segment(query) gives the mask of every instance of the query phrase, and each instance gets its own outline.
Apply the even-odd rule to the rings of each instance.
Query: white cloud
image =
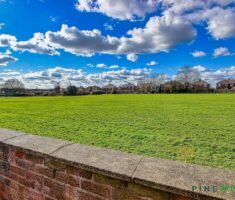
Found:
[[[218,81],[225,79],[231,78],[235,78],[235,66],[229,66],[231,67],[220,68],[216,70],[208,70],[210,69],[204,70],[205,71],[201,72],[201,75],[202,79],[203,79],[207,81],[213,85],[211,86],[215,86]]]
[[[2,67],[7,66],[10,62],[14,62],[18,60],[18,59],[12,56],[11,57],[11,53],[12,52],[8,51],[4,53],[0,53],[0,67]]]
[[[167,52],[174,47],[179,44],[192,41],[196,35],[196,31],[189,23],[185,22],[180,19],[169,19],[165,17],[151,17],[144,28],[136,28],[128,32],[130,37],[121,37],[121,43],[118,48],[118,52],[130,54],[150,53]]]
[[[158,64],[159,63],[155,61],[151,61],[145,64],[148,66],[154,66]]]
[[[17,40],[16,37],[8,34],[0,34],[0,47],[11,47],[15,45]]]
[[[221,47],[214,49],[213,57],[214,55],[214,57],[225,56],[229,56],[233,54],[229,51],[229,49],[225,47]]]
[[[103,63],[99,63],[101,64],[97,64],[96,67],[99,68],[107,68],[107,65]]]
[[[4,28],[3,27],[6,25],[4,23],[0,23],[0,30]]]
[[[215,39],[221,39],[233,37],[235,36],[235,22],[234,24],[235,18],[235,10],[233,9],[226,9],[216,8],[208,18],[208,30]]]
[[[78,86],[86,86],[97,85],[102,86],[108,84],[113,84],[118,85],[127,83],[131,83],[136,84],[140,80],[150,73],[150,69],[134,69],[130,70],[124,69],[116,70],[112,70],[100,73],[93,73],[89,74],[85,72],[80,69],[69,69],[60,67],[56,67],[40,71],[25,72],[13,71],[0,71],[0,77],[2,77],[0,84],[6,80],[12,78],[16,78],[23,82],[27,88],[53,88],[55,83],[60,82],[66,87],[66,84],[72,84]]]
[[[62,25],[62,26],[61,30],[56,32],[48,31],[45,35],[47,43],[49,43],[53,48],[58,49],[62,49],[66,51],[76,55],[91,56],[96,53],[105,53],[110,54],[115,53],[116,50],[120,42],[117,38],[109,36],[105,37],[106,36],[102,36],[101,32],[99,30],[95,29],[91,31],[85,30],[80,30],[75,27],[69,27],[66,25]]]
[[[208,67],[201,65],[198,65],[191,67],[198,72],[199,72],[201,79],[206,81],[212,85],[214,87],[215,87],[217,82],[222,80],[225,79],[231,78],[234,79],[235,77],[235,66],[226,67],[222,67],[217,69],[213,69],[213,70],[208,68]],[[172,79],[175,79],[176,77],[176,75],[174,75],[173,74]]]
[[[203,72],[207,71],[207,68],[201,65],[195,65],[197,66],[193,66],[193,69],[197,70],[199,72]]]
[[[139,0],[77,0],[76,8],[81,11],[92,12],[96,12],[101,13],[113,18],[121,20],[131,20],[135,19],[139,17],[145,17],[147,13],[151,13],[157,10],[161,12],[158,16],[163,16],[167,18],[183,18],[184,20],[194,24],[197,24],[201,22],[206,23],[207,29],[210,34],[216,39],[221,39],[233,37],[235,36],[235,5],[234,0],[189,0],[185,1],[181,0],[145,0],[147,1]]]
[[[108,67],[110,68],[108,69],[117,69],[121,67],[118,65],[112,65]]]
[[[202,57],[206,56],[206,53],[202,51],[195,51],[191,53],[193,57]]]
[[[206,24],[206,28],[211,35],[216,39],[221,39],[233,37],[235,36],[235,26],[234,22],[235,18],[235,7],[234,0],[187,0],[187,2],[182,0],[162,0],[163,6],[163,15],[167,17],[172,17],[176,18],[179,17],[193,24]]]
[[[89,63],[86,65],[89,67],[95,67],[93,64]]]
[[[132,62],[136,62],[138,60],[138,56],[135,54],[128,54],[127,57],[128,60]]]
[[[16,37],[11,35],[5,34],[0,34],[0,47],[8,47],[14,50],[15,51],[19,51],[23,52],[27,51],[33,53],[43,54],[54,55],[59,55],[59,52],[54,49],[56,48],[51,47],[46,41],[44,35],[41,33],[35,33],[33,37],[30,39],[26,41],[17,41]]]
[[[90,63],[86,65],[89,67],[95,67],[104,69],[108,69],[112,70],[113,69],[117,69],[121,67],[118,65],[112,65],[108,66],[107,64],[101,63],[100,63],[96,65]]]
[[[51,16],[49,17],[50,21],[55,22],[59,19],[56,17]]]
[[[61,30],[55,32],[49,31],[44,34],[40,33],[35,33],[33,37],[26,41],[17,41],[16,36],[0,34],[0,46],[8,47],[14,50],[23,52],[26,51],[34,53],[53,55],[59,55],[58,50],[63,50],[76,55],[91,56],[97,53],[117,55],[128,55],[127,58],[133,62],[137,60],[137,54],[167,52],[179,44],[192,41],[196,35],[196,30],[188,23],[186,23],[178,19],[168,19],[164,17],[151,17],[144,28],[138,28],[128,31],[128,37],[121,37],[103,36],[100,31],[96,29],[92,30],[80,30],[75,27],[69,27],[66,25],[62,25]]]
[[[113,25],[106,23],[104,25],[105,30],[111,31],[115,29],[114,28]]]
[[[144,17],[146,13],[153,12],[158,8],[160,16],[150,17],[145,26],[140,28],[134,28],[128,31],[126,35],[118,37],[107,35],[103,35],[100,30],[81,30],[76,27],[70,27],[67,25],[62,25],[61,29],[57,31],[49,31],[44,34],[40,33],[35,33],[33,37],[26,41],[18,41],[15,36],[7,35],[0,35],[0,46],[5,46],[18,51],[54,55],[59,55],[59,49],[76,55],[91,56],[97,53],[103,54],[120,55],[128,55],[130,61],[136,61],[136,55],[150,53],[167,52],[174,48],[181,43],[187,43],[193,41],[197,34],[194,24],[198,25],[203,24],[211,35],[216,39],[235,37],[235,7],[234,0],[187,0],[187,2],[180,0],[94,0],[79,0],[76,5],[78,10],[90,12],[99,12],[118,19],[136,19],[136,17]],[[204,56],[204,52],[198,51],[191,54],[196,57]],[[106,28],[112,29],[109,24],[105,24]]]
[[[137,18],[140,18],[145,17],[146,14],[154,12],[157,8],[158,0],[106,0],[95,0],[97,1],[91,0],[77,0],[76,7],[79,11],[94,12],[96,12],[101,13],[113,18],[121,20],[133,20]]]

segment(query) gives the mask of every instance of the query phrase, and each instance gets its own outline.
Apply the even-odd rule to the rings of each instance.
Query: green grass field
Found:
[[[18,98],[0,98],[0,127],[23,131],[34,134],[59,138],[86,144],[100,146],[143,155],[182,161],[215,167],[223,168],[235,171],[235,94],[176,94],[174,95],[113,95],[91,96],[65,97],[40,97]]]

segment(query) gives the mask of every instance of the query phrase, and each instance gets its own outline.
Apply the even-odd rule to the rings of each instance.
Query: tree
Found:
[[[183,84],[186,92],[187,92],[190,84],[194,82],[199,81],[201,78],[199,71],[195,69],[192,67],[183,67],[179,69],[177,74],[175,78],[176,81],[178,81]]]
[[[61,88],[60,84],[61,86],[60,82],[56,82],[54,85],[54,90],[55,94],[58,94],[56,95],[60,94],[61,90]]]
[[[20,81],[17,79],[9,79],[8,81],[7,79],[3,85],[3,88],[7,89],[16,90],[24,89],[24,84]]]
[[[162,91],[163,84],[168,80],[168,78],[166,74],[160,74],[156,73],[152,72],[154,73],[150,73],[148,78],[144,77],[144,80],[138,82],[138,85],[141,90],[146,93],[155,93],[157,92],[161,93]]]
[[[77,94],[77,87],[72,85],[71,85],[67,87],[67,95],[73,96]]]

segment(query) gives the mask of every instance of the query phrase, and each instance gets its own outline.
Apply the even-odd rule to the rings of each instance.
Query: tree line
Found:
[[[153,74],[138,81],[136,85],[129,83],[117,86],[110,84],[101,87],[94,85],[95,86],[79,87],[74,85],[70,85],[65,88],[62,88],[60,83],[56,83],[53,89],[25,89],[24,84],[20,81],[16,79],[12,79],[6,80],[4,84],[1,87],[1,95],[10,96],[21,96],[23,95],[28,96],[32,96],[39,95],[37,96],[58,95],[78,95],[101,94],[112,94],[135,93],[203,93],[216,92],[216,89],[211,87],[211,85],[202,79],[199,71],[191,67],[183,67],[178,70],[178,73],[174,76],[173,80],[169,80],[165,74]]]

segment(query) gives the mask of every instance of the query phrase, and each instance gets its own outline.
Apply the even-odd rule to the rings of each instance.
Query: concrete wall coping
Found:
[[[111,177],[127,181],[131,181],[153,188],[176,194],[189,196],[196,199],[226,199],[230,200],[235,199],[235,192],[221,192],[220,189],[221,185],[228,186],[235,186],[235,172],[219,169],[195,165],[187,164],[176,161],[165,160],[156,158],[150,158],[118,151],[109,149],[85,145],[75,143],[52,138],[43,137],[34,135],[30,135],[5,129],[0,129],[0,143],[3,144],[46,155],[64,161],[68,162],[73,165],[77,165],[87,170]],[[210,186],[210,191],[199,191],[201,190],[192,191],[192,186]],[[212,191],[212,186],[217,187],[217,192]]]

